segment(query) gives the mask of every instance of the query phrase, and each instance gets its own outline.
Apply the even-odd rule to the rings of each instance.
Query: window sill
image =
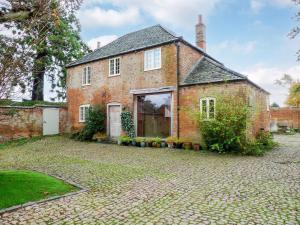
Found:
[[[117,74],[113,75],[109,75],[108,77],[114,77],[121,76],[121,74]]]
[[[152,71],[156,70],[160,70],[162,68],[160,67],[158,68],[148,69],[144,69],[144,72]]]
[[[91,84],[83,84],[80,86],[84,87],[87,86],[91,86]]]

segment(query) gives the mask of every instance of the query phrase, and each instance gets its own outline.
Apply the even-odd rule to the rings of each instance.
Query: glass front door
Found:
[[[159,137],[164,138],[170,136],[171,130],[171,93],[164,93],[160,94],[155,94],[143,95],[137,96],[137,113],[138,127],[137,131],[138,136],[143,137]]]

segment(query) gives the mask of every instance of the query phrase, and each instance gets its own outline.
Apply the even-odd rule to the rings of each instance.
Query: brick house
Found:
[[[199,129],[196,123],[183,108],[192,107],[203,112],[207,113],[207,117],[213,117],[215,112],[216,96],[225,93],[231,94],[242,90],[246,93],[251,104],[259,110],[251,127],[253,134],[261,129],[268,130],[269,121],[268,102],[269,94],[242,74],[233,71],[227,68],[221,63],[206,53],[205,26],[202,22],[202,17],[200,16],[196,28],[196,46],[188,42],[162,26],[157,25],[124,35],[111,43],[98,49],[82,58],[68,65],[67,88],[67,94],[70,126],[72,130],[77,130],[82,127],[88,107],[98,104],[104,104],[107,108],[107,134],[113,138],[121,134],[120,114],[123,109],[129,110],[133,113],[137,136],[157,136],[164,137],[171,136],[187,137],[199,140]]]

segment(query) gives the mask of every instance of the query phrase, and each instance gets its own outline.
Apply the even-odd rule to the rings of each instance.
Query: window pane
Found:
[[[207,100],[205,99],[206,100],[201,100],[202,105],[201,108],[202,106],[201,110],[201,114],[203,115],[201,115],[203,119],[207,119]]]
[[[80,121],[83,121],[84,120],[83,115],[84,115],[83,110],[84,110],[83,107],[80,107]]]
[[[86,68],[84,68],[82,80],[82,84],[86,84],[86,72],[87,74]]]
[[[92,68],[88,67],[88,73],[87,80],[87,84],[90,84],[91,82],[91,69]]]
[[[120,72],[120,60],[118,57],[115,62],[115,74],[119,74]]]
[[[215,117],[215,100],[214,99],[210,99],[209,102],[209,119],[214,119]]]
[[[110,60],[110,75],[114,75],[115,74],[114,67],[114,60],[112,60],[114,59]]]
[[[84,112],[84,119],[85,121],[88,117],[89,111],[89,107],[86,106]]]
[[[160,137],[164,138],[170,135],[171,131],[171,96],[170,92],[165,94],[160,94],[148,95],[138,96],[137,98],[138,130],[138,136],[153,137]]]

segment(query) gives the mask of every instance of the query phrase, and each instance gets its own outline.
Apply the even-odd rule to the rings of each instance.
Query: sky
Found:
[[[253,81],[271,93],[271,101],[283,105],[288,93],[287,89],[274,84],[276,79],[280,79],[284,74],[288,74],[300,80],[300,64],[297,60],[296,52],[300,47],[300,38],[292,40],[287,36],[291,29],[297,24],[294,18],[297,8],[291,0],[166,0],[154,0],[150,1],[130,0],[84,0],[83,4],[77,15],[81,24],[81,35],[83,39],[91,48],[96,49],[97,41],[101,41],[102,46],[127,33],[157,24],[163,25],[190,42],[195,44],[195,26],[198,14],[202,14],[207,28],[207,53],[222,62],[228,67],[246,75]]]

